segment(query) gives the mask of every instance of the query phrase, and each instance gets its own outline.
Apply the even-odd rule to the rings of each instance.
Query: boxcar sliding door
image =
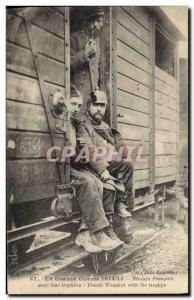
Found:
[[[7,8],[7,88],[6,92],[7,100],[7,180],[8,196],[7,200],[13,204],[28,202],[28,208],[31,201],[50,198],[54,196],[56,183],[59,182],[59,174],[56,165],[47,161],[46,156],[48,148],[52,145],[51,136],[49,130],[49,121],[48,114],[51,103],[49,103],[49,96],[58,90],[65,94],[65,82],[68,82],[69,67],[67,54],[69,50],[69,31],[68,8],[52,7],[26,7],[14,9]],[[63,141],[63,135],[58,134],[58,144]],[[44,209],[46,213],[46,205]]]
[[[113,123],[120,131],[128,143],[134,145],[143,144],[143,160],[137,161],[133,161],[135,168],[135,189],[149,188],[150,190],[154,189],[155,185],[175,181],[178,170],[178,110],[179,106],[178,97],[178,71],[177,48],[177,37],[171,37],[169,33],[163,31],[158,23],[157,12],[150,8],[142,7],[114,7],[112,13],[112,41],[113,45],[112,50],[112,66],[113,72],[112,87],[113,91],[112,95],[113,101]]]
[[[149,89],[150,85],[150,39],[149,14],[143,7],[118,7],[113,9],[113,35],[114,79],[114,92],[113,96],[114,110],[114,120],[119,130],[128,143],[134,148],[138,145],[143,144],[143,149],[144,159],[141,161],[134,161],[135,171],[135,189],[148,187],[150,183],[149,172],[150,142],[150,134],[149,130],[150,124],[150,93]]]
[[[177,48],[177,42],[170,35],[159,28],[156,22],[155,37],[155,84],[154,82],[155,90],[155,183],[158,184],[165,182],[175,181],[178,173],[178,161],[179,163],[178,151],[179,131],[178,133],[179,123],[179,88],[178,71]]]

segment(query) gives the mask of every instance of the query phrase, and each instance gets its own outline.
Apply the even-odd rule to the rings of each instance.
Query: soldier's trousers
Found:
[[[134,202],[133,183],[133,175],[134,171],[133,164],[130,162],[126,162],[122,161],[118,162],[113,160],[107,168],[110,174],[114,177],[121,181],[124,184],[125,188],[125,193],[119,192],[116,193],[116,197],[115,201],[118,202],[125,202],[127,206],[131,209],[134,207]]]
[[[128,206],[128,207],[132,209],[134,205],[133,188],[133,165],[129,162],[119,162],[113,161],[108,167],[110,174],[119,180],[124,184],[125,188],[125,193],[122,193],[115,190],[109,190],[104,188],[103,184],[99,178],[95,174],[90,171],[86,169],[82,169],[78,170],[71,168],[71,177],[75,179],[80,179],[80,185],[77,186],[77,190],[76,197],[81,209],[82,214],[84,222],[83,221],[81,225],[80,230],[84,229],[89,228],[91,232],[95,232],[109,226],[106,216],[114,214],[115,204],[122,202],[126,203]],[[126,195],[127,196],[128,204],[126,201]]]
[[[76,198],[79,204],[84,222],[83,221],[81,225],[80,230],[84,229],[89,228],[91,232],[95,232],[101,230],[109,225],[105,212],[106,208],[106,202],[107,201],[103,202],[103,183],[93,174],[87,170],[78,170],[71,168],[71,178],[74,179],[79,180],[80,184],[76,185]],[[107,198],[109,204],[108,206],[109,208],[111,203],[111,211],[114,204],[107,196]],[[112,200],[112,195],[111,198]]]

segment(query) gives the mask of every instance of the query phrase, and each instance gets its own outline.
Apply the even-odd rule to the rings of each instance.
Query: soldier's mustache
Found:
[[[77,112],[72,112],[71,115],[74,116],[78,116],[80,114]]]
[[[98,112],[94,114],[94,116],[98,115],[103,116],[100,112]]]

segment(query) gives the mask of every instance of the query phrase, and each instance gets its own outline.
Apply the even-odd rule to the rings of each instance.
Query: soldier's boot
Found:
[[[117,235],[124,243],[129,243],[133,238],[133,234],[132,236],[133,230],[131,224],[131,218],[129,217],[125,218],[118,216],[120,215],[115,214],[114,217],[114,225],[115,231]]]
[[[126,202],[128,209],[128,210],[131,214],[132,217],[132,214],[134,206],[134,202],[135,196],[134,198],[134,193],[131,193],[131,192],[127,194],[126,199],[127,201]]]
[[[115,210],[116,214],[123,218],[132,217],[131,213],[127,210],[127,206],[122,202],[120,202],[115,206]]]
[[[120,245],[124,244],[124,242],[120,240],[114,231],[113,226],[113,220],[112,215],[108,215],[105,217],[107,217],[109,224],[109,226],[104,229],[105,234],[110,238],[113,240],[116,240]]]
[[[102,250],[107,251],[113,250],[120,246],[122,242],[120,243],[119,241],[111,239],[110,237],[105,234],[103,230],[101,230],[91,234],[92,235],[93,243],[97,246],[101,248]]]
[[[91,234],[89,230],[82,230],[76,237],[75,242],[78,246],[82,246],[86,251],[90,253],[94,253],[101,252],[102,250],[102,249],[93,243],[93,240]]]

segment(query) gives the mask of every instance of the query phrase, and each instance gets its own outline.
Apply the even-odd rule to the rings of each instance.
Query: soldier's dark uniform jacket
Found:
[[[119,132],[115,129],[110,128],[107,123],[106,124],[103,120],[100,125],[95,124],[95,122],[90,118],[88,114],[86,114],[82,119],[77,128],[77,138],[78,140],[82,140],[84,141],[86,145],[93,146],[103,146],[109,149],[113,148],[118,151],[121,146],[125,145],[125,142]],[[92,168],[98,175],[104,171],[107,167],[109,164],[105,158],[99,158],[98,160],[94,161],[90,161]]]
[[[85,57],[85,47],[87,42],[89,41],[90,37],[87,33],[86,27],[81,30],[71,34],[70,43],[71,49],[70,53],[71,57],[71,81],[82,94],[83,98],[87,100],[88,96],[93,89],[92,89],[90,69],[93,73],[95,85],[99,86],[99,72],[100,50],[100,38],[96,36],[95,40],[97,48],[97,52],[90,60],[90,67],[89,66],[89,61]],[[86,108],[86,104],[85,102],[83,108]]]

